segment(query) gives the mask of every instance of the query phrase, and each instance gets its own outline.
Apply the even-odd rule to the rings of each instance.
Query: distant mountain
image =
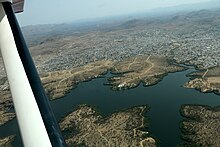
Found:
[[[149,11],[145,12],[145,16],[146,14],[155,16],[156,15],[162,15],[162,14],[164,15],[176,13],[181,12],[185,12],[194,11],[203,10],[201,9],[211,10],[220,9],[220,2],[219,0],[215,0],[213,1],[205,2],[190,4],[185,4],[176,6],[166,7],[157,8]]]
[[[192,25],[195,24],[219,25],[220,23],[220,2],[216,1],[211,1],[209,2],[196,4],[186,5],[156,9],[148,13],[146,12],[141,14],[121,16],[101,19],[92,21],[78,23],[68,24],[53,24],[41,25],[27,26],[22,28],[25,38],[28,43],[29,47],[44,43],[45,42],[57,40],[64,37],[73,36],[78,36],[93,31],[101,31],[106,32],[123,29],[127,29],[144,26],[151,26],[151,27],[163,24],[168,24],[177,25],[181,24],[183,25],[188,23]],[[155,15],[149,15],[153,13]]]
[[[78,35],[93,29],[97,27],[97,24],[88,23],[78,24],[69,24],[63,23],[65,24],[51,24],[37,25],[33,25],[22,27],[22,29],[25,38],[28,43],[29,48],[30,47],[35,45],[44,43],[46,41],[51,41],[62,38],[62,37]]]

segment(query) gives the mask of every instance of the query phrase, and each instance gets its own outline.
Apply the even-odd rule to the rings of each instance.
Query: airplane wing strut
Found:
[[[48,98],[46,95],[37,71],[21,31],[14,12],[22,12],[23,10],[24,0],[14,0],[12,6],[12,1],[8,0],[0,0],[0,48],[6,71],[9,83],[13,101],[19,126],[24,146],[29,147],[48,147],[52,146],[57,147],[66,147],[66,144],[59,128],[52,110],[50,106]]]

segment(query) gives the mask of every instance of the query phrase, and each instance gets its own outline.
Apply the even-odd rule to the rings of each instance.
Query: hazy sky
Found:
[[[72,22],[81,19],[91,18],[116,15],[133,13],[136,12],[143,12],[143,11],[161,7],[173,6],[177,5],[194,3],[210,1],[211,0],[25,0],[25,12],[17,15],[20,25],[25,26],[23,25],[44,24],[55,23]]]

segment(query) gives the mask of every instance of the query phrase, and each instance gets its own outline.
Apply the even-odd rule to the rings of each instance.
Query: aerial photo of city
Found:
[[[43,86],[48,97],[55,116],[67,145],[71,147],[173,147],[220,147],[220,0],[207,0],[183,1],[165,0],[169,4],[163,5],[161,1],[156,2],[137,0],[156,7],[145,11],[133,11],[123,14],[103,15],[97,10],[97,18],[84,19],[77,21],[61,20],[61,22],[52,21],[35,23],[31,21],[23,21],[30,8],[31,2],[27,3],[23,13],[16,15],[21,25],[21,29],[39,74]],[[9,85],[2,58],[0,64],[0,146],[19,147],[23,146]],[[98,4],[97,8],[104,9],[112,6],[105,6],[105,1],[95,0]],[[131,1],[126,5],[132,5]],[[118,3],[114,0],[111,3]],[[125,0],[118,0],[126,3]],[[33,7],[33,11],[37,8]]]

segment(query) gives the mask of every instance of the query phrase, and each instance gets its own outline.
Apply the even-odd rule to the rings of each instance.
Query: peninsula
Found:
[[[211,147],[215,147],[219,146],[220,142],[220,136],[219,132],[220,128],[220,107],[213,107],[197,105],[183,105],[181,109],[181,114],[186,118],[182,123],[181,128],[183,133],[182,138],[186,141],[185,146],[192,146]]]
[[[101,116],[95,109],[89,106],[85,105],[80,105],[77,109],[65,117],[60,124],[62,130],[66,136],[66,141],[69,146],[86,146],[90,147],[97,146],[126,146],[155,147],[156,143],[154,139],[150,137],[149,132],[145,131],[146,125],[148,121],[143,115],[146,111],[150,110],[148,106],[141,106],[135,107],[122,111],[114,113],[109,116],[105,117]]]
[[[150,56],[140,56],[132,57],[120,62],[116,62],[111,70],[113,74],[118,74],[118,75],[109,79],[110,85],[112,85],[112,89],[122,90],[123,89],[128,89],[133,88],[137,86],[142,82],[144,86],[148,86],[156,84],[165,76],[169,73],[174,72],[182,71],[186,69],[187,68],[174,64],[176,63],[168,58],[167,58],[160,56],[154,56],[148,55]]]
[[[190,78],[191,76],[191,81],[187,82],[185,85],[185,87],[190,88],[194,88],[201,91],[202,92],[213,92],[217,94],[220,94],[220,66],[215,66],[217,67],[212,67],[205,70],[199,71],[198,72],[194,72],[188,75]]]

